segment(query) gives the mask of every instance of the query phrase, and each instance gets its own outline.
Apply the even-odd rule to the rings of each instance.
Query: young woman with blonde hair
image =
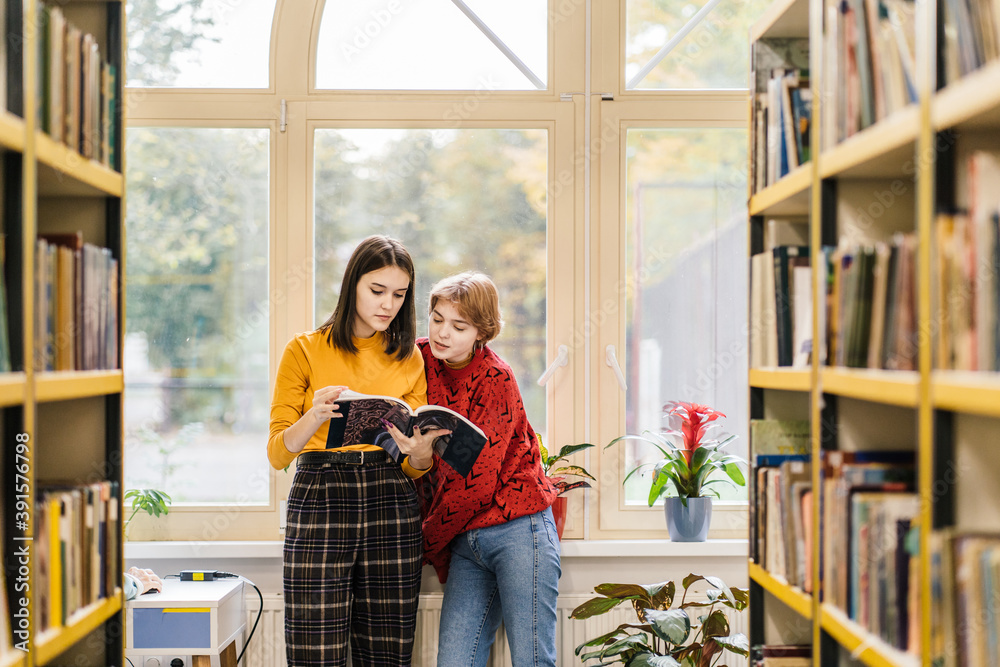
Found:
[[[464,273],[440,280],[430,292],[429,338],[417,340],[426,368],[428,403],[446,406],[468,417],[488,435],[488,442],[468,475],[463,477],[435,455],[432,471],[417,482],[424,510],[424,559],[434,567],[445,588],[439,636],[438,667],[477,667],[486,664],[499,623],[503,621],[514,666],[555,665],[556,601],[561,570],[559,542],[550,507],[558,492],[542,472],[539,449],[511,368],[487,344],[499,334],[503,325],[496,286],[488,276],[480,273]],[[402,446],[413,446],[396,431],[393,435]]]

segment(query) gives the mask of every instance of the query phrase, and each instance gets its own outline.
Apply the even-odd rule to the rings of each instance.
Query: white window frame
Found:
[[[624,131],[631,127],[745,127],[748,107],[746,91],[658,91],[624,90],[624,0],[549,0],[550,23],[548,89],[544,91],[495,91],[484,97],[476,91],[332,91],[315,89],[316,45],[324,0],[278,0],[271,35],[268,88],[257,90],[127,89],[126,96],[128,127],[267,127],[270,132],[270,382],[285,343],[297,332],[312,328],[312,174],[313,140],[315,128],[526,127],[547,129],[549,142],[547,363],[556,357],[560,344],[570,347],[569,365],[558,369],[547,385],[549,433],[543,434],[549,446],[589,441],[598,446],[574,457],[599,480],[589,492],[571,491],[565,539],[666,538],[661,508],[625,507],[622,486],[624,448],[605,451],[602,445],[624,431],[624,397],[604,359],[605,346],[615,344],[622,363],[625,338],[624,311],[619,286],[625,254],[624,197]],[[270,493],[267,505],[177,506],[165,517],[137,520],[130,530],[130,540],[281,540],[282,507],[292,481],[292,471],[270,471]],[[717,503],[711,537],[746,537],[747,503]],[[259,455],[266,466],[266,442],[260,442]],[[591,5],[593,20],[587,21],[586,6]],[[588,44],[585,35],[589,26],[594,39]],[[584,67],[588,51],[593,66]]]

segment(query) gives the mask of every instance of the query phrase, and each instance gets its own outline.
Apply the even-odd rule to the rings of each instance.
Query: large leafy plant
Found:
[[[742,487],[746,481],[740,466],[747,464],[746,460],[737,455],[722,451],[737,436],[722,433],[717,420],[726,415],[705,405],[676,401],[671,401],[664,405],[663,411],[668,426],[659,433],[646,431],[641,435],[624,435],[612,440],[605,448],[627,440],[638,440],[653,445],[664,455],[658,462],[639,465],[628,473],[625,482],[633,475],[652,468],[653,476],[647,503],[652,506],[660,496],[669,494],[671,487],[686,506],[686,498],[712,495],[718,497],[718,492],[711,485],[722,483],[731,483]],[[723,472],[728,478],[708,479],[717,471]]]
[[[584,663],[596,659],[601,666],[620,663],[629,667],[723,667],[724,649],[745,657],[749,655],[749,640],[743,633],[731,633],[728,617],[723,606],[741,613],[749,605],[748,589],[730,588],[718,577],[690,574],[682,580],[683,594],[678,607],[672,607],[677,586],[671,581],[648,585],[608,583],[598,585],[594,591],[600,595],[578,606],[571,614],[572,619],[585,619],[606,613],[624,602],[631,602],[639,622],[621,624],[615,629],[578,646],[574,651]],[[713,587],[707,591],[707,599],[687,601],[689,586],[703,580]]]
[[[587,443],[568,445],[563,446],[557,453],[550,454],[544,445],[541,436],[536,434],[541,456],[541,462],[544,472],[559,490],[558,495],[562,495],[568,491],[577,488],[591,488],[591,484],[585,480],[589,479],[596,481],[594,477],[583,467],[575,465],[563,465],[556,467],[558,462],[567,460],[569,456],[577,452],[593,447],[593,444]],[[586,478],[570,482],[566,480],[567,476]]]

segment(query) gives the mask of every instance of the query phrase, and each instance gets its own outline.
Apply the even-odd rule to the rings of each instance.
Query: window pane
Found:
[[[268,392],[268,196],[269,132],[263,129],[132,128],[127,132],[127,311],[124,359],[125,368],[126,488],[151,487],[167,491],[175,502],[267,503],[269,496],[266,450],[270,399]]]
[[[543,0],[512,0],[502,3],[473,0],[465,3],[512,52],[540,82],[540,86],[521,70],[452,2],[437,0],[358,0],[354,2],[327,2],[321,25],[317,53],[317,89],[478,90],[533,90],[546,87],[548,39],[547,3]]]
[[[630,89],[727,89],[748,87],[749,55],[747,36],[749,29],[769,4],[772,0],[720,0],[666,56],[640,81],[633,85],[632,80],[653,57],[678,34],[709,0],[628,0],[626,7],[626,80]]]
[[[130,0],[126,6],[128,43],[127,68],[127,86],[199,88],[267,88],[269,84],[270,35],[276,0],[227,0],[208,2],[201,0]]]
[[[370,234],[382,233],[401,240],[414,259],[417,277],[415,291],[419,337],[427,334],[428,291],[435,281],[459,271],[476,270],[489,274],[498,286],[505,327],[491,346],[513,367],[531,422],[538,432],[545,433],[545,391],[534,382],[545,369],[547,133],[543,130],[497,129],[441,130],[324,129],[315,131],[315,324],[323,323],[336,306],[346,262],[359,241]]]
[[[671,399],[706,404],[727,414],[722,430],[740,436],[729,446],[731,452],[747,456],[747,353],[745,331],[747,313],[746,132],[742,129],[634,129],[627,132],[627,334],[627,433],[662,429],[662,406]],[[641,443],[630,443],[626,455],[626,469],[660,459],[657,450]],[[646,505],[650,478],[633,476],[626,485],[626,502]],[[715,486],[725,498],[746,497],[745,487]]]

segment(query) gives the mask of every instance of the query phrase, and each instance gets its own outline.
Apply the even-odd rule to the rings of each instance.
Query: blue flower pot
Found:
[[[682,498],[668,497],[665,501],[664,507],[668,532],[672,541],[683,542],[699,542],[706,541],[711,520],[712,510],[712,498],[704,497],[688,498],[686,508],[682,503]]]

